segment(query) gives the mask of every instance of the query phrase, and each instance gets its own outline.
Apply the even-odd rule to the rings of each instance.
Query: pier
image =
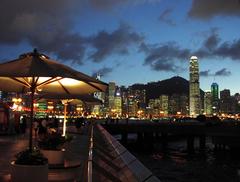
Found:
[[[105,123],[101,125],[113,135],[121,135],[121,141],[123,144],[128,142],[128,134],[137,134],[137,142],[141,143],[145,142],[150,146],[156,141],[162,143],[163,147],[167,145],[169,136],[180,136],[184,138],[187,144],[187,149],[189,152],[193,152],[195,148],[197,141],[199,149],[204,151],[206,144],[206,137],[210,137],[212,142],[216,149],[233,148],[240,148],[240,122],[199,122],[195,121],[175,122],[156,122],[148,120],[131,120],[127,122],[123,120],[116,123]]]

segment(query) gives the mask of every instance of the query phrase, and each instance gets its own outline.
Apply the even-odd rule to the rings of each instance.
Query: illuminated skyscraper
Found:
[[[213,101],[218,101],[219,97],[219,87],[217,83],[212,83],[211,88],[212,97]]]
[[[212,83],[211,87],[212,101],[213,113],[216,114],[219,112],[219,87],[217,83]]]
[[[196,56],[192,56],[190,59],[190,65],[189,69],[190,73],[189,88],[189,114],[194,117],[195,117],[200,114],[200,109],[201,111],[200,104],[200,96],[199,79],[199,68],[198,59]]]
[[[118,117],[122,115],[122,99],[120,91],[120,89],[116,90],[116,92],[114,102],[114,107],[116,116],[118,116]]]
[[[212,108],[213,110],[212,103],[212,95],[211,91],[205,91],[204,96],[204,113],[207,115],[212,115]]]
[[[99,105],[94,105],[93,110],[92,108],[92,113],[100,116],[104,114],[103,109],[104,111],[103,106],[104,103],[105,105],[105,93],[103,92],[95,92],[94,95],[94,97],[102,101],[103,104],[102,105],[98,104]],[[101,78],[100,74],[97,74],[97,75],[96,79],[99,80],[101,80]]]
[[[116,91],[116,84],[113,82],[109,82],[108,92],[108,96],[109,110],[110,111],[113,109],[115,109],[114,104],[115,95]]]

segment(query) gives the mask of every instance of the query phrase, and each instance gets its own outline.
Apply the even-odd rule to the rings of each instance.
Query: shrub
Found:
[[[44,157],[42,153],[37,149],[33,148],[35,149],[29,150],[31,149],[27,149],[23,151],[22,151],[15,155],[16,159],[15,164],[26,165],[44,165],[48,163],[48,159]]]
[[[43,137],[39,142],[38,140],[38,144],[39,148],[47,150],[60,150],[62,146],[65,142],[67,142],[71,141],[73,137],[69,135],[66,135],[65,137],[61,135],[62,134],[55,132],[51,132],[53,133],[49,133]]]

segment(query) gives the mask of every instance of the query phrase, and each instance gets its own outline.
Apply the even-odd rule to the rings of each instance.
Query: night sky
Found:
[[[181,76],[188,80],[189,76],[188,68],[191,55],[199,57],[200,75],[200,87],[204,90],[209,90],[212,82],[218,82],[220,90],[230,89],[232,94],[240,91],[240,5],[240,0],[1,0],[0,5],[0,58],[1,62],[17,58],[20,54],[31,51],[35,48],[54,59],[59,61],[89,75],[95,75],[98,71],[102,76],[102,80],[106,82],[113,81],[118,85],[128,86],[135,83],[144,83],[166,79],[175,76]]]

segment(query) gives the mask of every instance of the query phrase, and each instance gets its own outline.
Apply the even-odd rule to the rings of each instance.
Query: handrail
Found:
[[[88,180],[86,181],[91,182],[92,182],[92,161],[93,145],[93,124],[91,121],[90,126],[90,137],[89,141],[90,139],[89,145],[88,160],[88,173],[87,177],[88,175]]]
[[[83,175],[81,180],[79,181],[82,182],[92,182],[92,158],[93,142],[93,122],[92,120],[88,120],[88,149],[86,158],[83,165],[84,165],[83,168]]]

